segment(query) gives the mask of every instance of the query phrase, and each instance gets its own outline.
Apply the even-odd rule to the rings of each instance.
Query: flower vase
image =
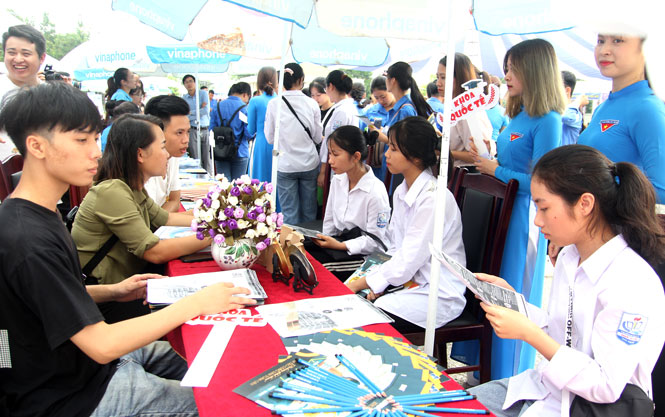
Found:
[[[212,242],[211,249],[212,257],[222,270],[229,270],[245,268],[250,268],[258,258],[259,253],[253,240],[247,239],[236,239],[232,245],[227,245],[224,243],[219,244]]]

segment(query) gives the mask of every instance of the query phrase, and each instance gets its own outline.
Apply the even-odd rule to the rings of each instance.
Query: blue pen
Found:
[[[269,395],[274,398],[293,400],[296,401],[302,401],[312,403],[324,404],[338,406],[355,406],[355,403],[347,402],[342,402],[337,400],[323,399],[300,394],[287,394],[273,391]]]
[[[283,410],[279,409],[271,411],[274,414],[310,414],[314,413],[337,412],[344,412],[357,411],[362,409],[362,407],[359,406],[355,407],[345,407],[323,408],[312,408],[292,410]]]
[[[317,391],[313,393],[313,392],[301,388],[296,391],[301,392],[306,395],[312,397],[334,401],[336,403],[348,405],[353,405],[358,404],[356,400],[352,398],[340,398],[340,395],[328,394]],[[277,389],[272,392],[278,392],[284,395],[294,395],[287,392],[281,389]]]
[[[345,366],[357,377],[358,377],[369,390],[375,393],[381,393],[382,391],[360,371],[349,361],[340,354],[335,354],[336,358]]]
[[[304,387],[299,385],[292,384],[287,382],[281,382],[280,387],[291,390],[314,396],[317,396],[322,398],[339,399],[340,395],[336,393],[327,392],[320,389],[312,386],[308,387]]]
[[[334,383],[334,382],[323,380],[317,377],[308,375],[299,374],[295,376],[296,379],[306,383],[313,386],[318,387],[343,395],[350,396],[355,398],[366,394],[369,392],[356,389],[351,389]]]
[[[419,394],[406,395],[398,396],[394,396],[394,399],[399,402],[401,400],[417,398],[417,399],[440,398],[451,396],[468,395],[468,392],[464,390],[455,390],[453,391],[447,391],[435,393]]]
[[[405,400],[399,401],[399,404],[404,405],[417,405],[431,403],[445,403],[462,401],[475,399],[475,396],[471,395],[464,395],[466,396],[450,397],[430,401],[412,400]]]
[[[481,415],[486,415],[490,412],[486,410],[470,409],[451,408],[429,407],[403,407],[404,411],[410,414],[418,415],[424,417],[437,417],[431,414],[418,411],[419,410],[450,413],[468,414]]]
[[[356,384],[344,378],[325,370],[323,370],[317,367],[310,367],[299,371],[301,374],[314,376],[315,375],[326,380],[333,381],[339,384],[348,388],[358,390],[362,389]]]

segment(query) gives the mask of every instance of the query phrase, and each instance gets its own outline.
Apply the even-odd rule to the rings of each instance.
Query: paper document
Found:
[[[244,123],[248,123],[248,121],[247,114],[246,116],[243,112],[239,112],[238,115],[240,121]]]
[[[431,243],[429,245],[431,254],[445,266],[456,276],[464,282],[467,288],[480,298],[484,303],[506,307],[521,313],[527,316],[526,302],[523,295],[514,291],[504,288],[488,282],[479,280],[473,273],[441,251],[437,251]]]
[[[149,304],[155,305],[172,304],[183,298],[192,294],[205,287],[222,282],[230,282],[239,287],[247,288],[251,291],[249,295],[242,295],[245,297],[261,300],[268,298],[265,291],[259,282],[255,270],[245,269],[238,269],[229,271],[221,271],[157,279],[152,279],[148,280],[147,289],[147,300]]]
[[[161,226],[153,233],[160,238],[160,240],[184,237],[197,234],[193,231],[192,231],[191,227],[167,226]]]

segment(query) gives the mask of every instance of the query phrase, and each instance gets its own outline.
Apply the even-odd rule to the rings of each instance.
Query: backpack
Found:
[[[220,107],[220,103],[218,100],[217,105],[217,112],[222,124],[221,126],[215,127],[212,130],[214,136],[215,144],[213,151],[215,161],[216,160],[228,160],[237,155],[239,145],[239,141],[235,136],[233,130],[230,126],[231,122],[242,108],[246,107],[246,105],[239,107],[232,115],[227,124],[221,116]]]

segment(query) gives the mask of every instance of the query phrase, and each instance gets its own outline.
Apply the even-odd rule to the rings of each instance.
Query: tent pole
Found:
[[[274,198],[277,191],[277,174],[279,154],[280,131],[282,107],[281,103],[283,95],[283,90],[284,72],[287,55],[290,49],[292,41],[292,37],[293,23],[285,25],[283,38],[284,42],[280,63],[280,74],[277,87],[279,104],[277,106],[277,111],[275,123],[275,129],[272,156],[272,162],[271,181],[273,185],[273,191],[271,194]]]
[[[450,128],[454,70],[455,41],[454,37],[453,8],[453,1],[448,1],[448,20],[447,59],[446,73],[444,109],[444,124],[442,128],[440,167],[437,183],[433,244],[434,248],[439,252],[442,247],[442,243],[446,202],[445,198],[448,179],[448,163]],[[438,293],[441,265],[439,261],[432,256],[430,276],[430,290],[428,300],[428,309],[425,339],[425,351],[428,355],[433,356],[434,342],[438,304]],[[446,355],[446,352],[439,352],[439,355]]]

